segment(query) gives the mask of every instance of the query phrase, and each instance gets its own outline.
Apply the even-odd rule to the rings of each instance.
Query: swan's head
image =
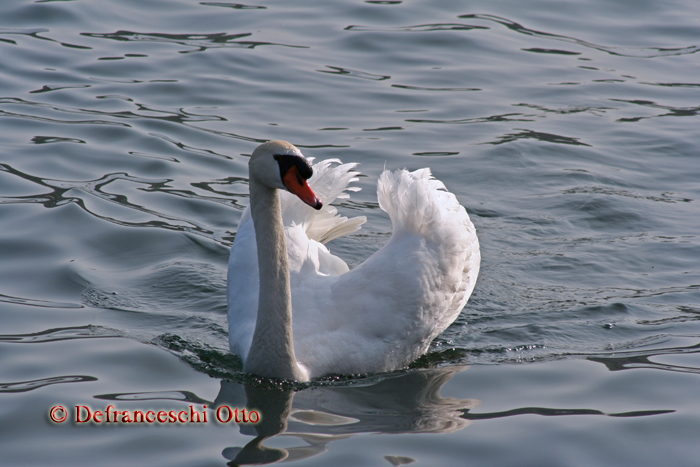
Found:
[[[308,184],[308,179],[312,177],[313,171],[311,165],[298,148],[288,142],[276,140],[278,141],[270,141],[259,146],[255,149],[249,162],[249,174],[251,179],[269,188],[289,191],[294,194],[307,204],[317,210],[321,209],[322,203]]]

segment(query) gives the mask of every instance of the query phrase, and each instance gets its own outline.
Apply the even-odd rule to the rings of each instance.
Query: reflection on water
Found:
[[[331,441],[362,434],[450,433],[461,430],[476,421],[531,414],[545,416],[602,415],[613,417],[641,417],[673,413],[675,410],[646,410],[617,413],[608,413],[593,409],[525,407],[500,412],[472,413],[471,410],[482,405],[478,399],[462,399],[441,396],[440,389],[455,375],[469,367],[449,367],[446,368],[418,370],[388,376],[375,383],[359,386],[317,386],[297,391],[224,381],[212,408],[224,406],[255,410],[262,415],[262,422],[255,424],[240,424],[241,433],[255,437],[243,447],[229,447],[222,454],[235,465],[262,464],[303,459],[326,452]],[[298,439],[302,444],[289,448],[272,448],[264,445],[264,440],[280,435]],[[395,466],[399,459],[387,460]]]
[[[392,434],[451,433],[464,429],[476,421],[527,415],[554,416],[605,416],[619,418],[632,418],[670,414],[675,410],[643,410],[609,413],[594,409],[576,408],[523,407],[495,412],[472,412],[481,405],[481,400],[445,397],[440,394],[441,390],[457,373],[464,371],[469,367],[447,367],[427,369],[384,375],[369,381],[360,379],[342,383],[323,381],[296,388],[283,388],[271,382],[242,383],[224,380],[220,381],[220,390],[213,403],[189,391],[163,391],[135,393],[119,393],[95,395],[96,399],[116,401],[121,403],[166,400],[206,406],[210,413],[209,419],[213,422],[218,408],[225,407],[233,411],[260,414],[261,422],[252,424],[239,420],[240,433],[253,438],[243,446],[232,446],[223,450],[222,455],[234,465],[259,465],[287,461],[296,461],[327,453],[331,442],[362,434]],[[50,384],[96,380],[90,377],[65,377],[52,380],[1,385],[3,392],[26,391]],[[277,436],[284,436],[293,446],[284,448],[270,447],[264,443]],[[394,466],[416,461],[410,457],[386,455],[385,459]]]
[[[243,447],[228,447],[223,454],[235,464],[257,464],[307,458],[327,451],[328,442],[363,433],[396,434],[401,433],[448,433],[462,429],[472,423],[463,415],[481,403],[475,399],[460,399],[440,396],[440,389],[459,371],[464,371],[465,367],[422,370],[388,376],[373,384],[358,386],[316,386],[300,391],[285,391],[222,381],[220,393],[214,402],[215,406],[246,407],[262,414],[262,421],[254,425],[241,424],[241,432],[256,437]],[[288,449],[275,449],[264,446],[263,441],[279,434],[296,438],[303,444]]]

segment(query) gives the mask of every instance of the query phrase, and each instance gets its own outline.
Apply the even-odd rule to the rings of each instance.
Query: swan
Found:
[[[341,217],[330,203],[360,189],[348,185],[356,179],[355,164],[343,164],[336,158],[312,164],[294,145],[284,141],[270,141],[256,147],[249,162],[250,205],[243,213],[230,254],[227,283],[229,348],[242,359],[244,372],[260,376],[305,382],[329,374],[360,374],[385,372],[405,367],[428,350],[430,343],[455,320],[465,305],[475,285],[480,265],[480,250],[475,230],[465,209],[440,181],[433,178],[429,169],[384,171],[378,181],[378,204],[391,218],[393,229],[389,242],[353,270],[324,246],[328,241],[357,231],[367,219]]]

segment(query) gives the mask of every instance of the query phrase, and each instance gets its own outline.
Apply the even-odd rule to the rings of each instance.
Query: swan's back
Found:
[[[346,197],[356,173],[352,164],[339,165],[333,160],[316,163],[310,185],[324,202],[324,209],[318,213],[286,193],[282,193],[282,208],[290,262],[290,279],[292,290],[294,346],[297,359],[309,372],[311,379],[331,373],[349,374],[382,372],[404,367],[428,350],[430,342],[457,318],[473,290],[479,270],[480,252],[475,230],[465,210],[441,182],[431,177],[430,169],[387,171],[381,174],[378,185],[379,205],[392,219],[393,233],[388,243],[360,265],[349,271],[345,262],[330,253],[322,243],[356,231],[365,218],[341,218],[329,203],[332,199]],[[231,350],[246,359],[256,318],[259,284],[254,230],[249,216],[244,213],[232,250],[229,265],[229,327]]]

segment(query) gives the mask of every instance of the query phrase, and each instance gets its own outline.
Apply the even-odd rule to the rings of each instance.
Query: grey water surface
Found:
[[[700,455],[700,2],[688,0],[630,2],[609,0],[461,1],[263,1],[253,4],[188,0],[17,0],[0,5],[0,465],[131,465],[206,466],[287,462],[291,465],[560,466],[695,466]],[[354,267],[387,241],[392,227],[376,201],[376,179],[384,168],[430,168],[469,211],[482,245],[482,270],[473,296],[458,319],[411,368],[390,374],[331,377],[303,386],[281,388],[242,373],[240,360],[228,352],[225,297],[228,251],[248,200],[247,160],[256,145],[270,139],[285,139],[299,146],[306,156],[359,163],[361,191],[336,204],[342,215],[369,217],[361,232],[328,245]],[[208,416],[207,422],[165,423],[75,422],[76,410],[104,411],[110,405],[119,411],[197,411]],[[260,424],[218,422],[217,406],[260,411]],[[51,408],[64,405],[69,420],[51,422]]]

